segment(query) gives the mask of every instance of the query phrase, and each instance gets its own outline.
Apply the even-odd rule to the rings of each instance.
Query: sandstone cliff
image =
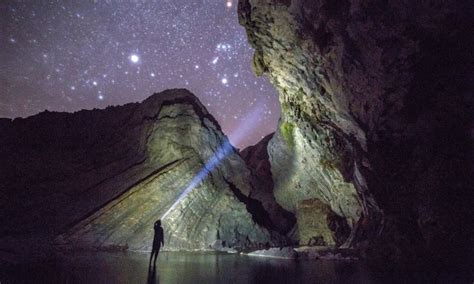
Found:
[[[318,200],[326,204],[352,228],[346,246],[363,248],[369,257],[404,259],[426,255],[438,260],[448,256],[462,257],[472,246],[473,163],[473,65],[472,19],[469,1],[420,1],[292,0],[239,0],[239,19],[247,31],[249,41],[255,49],[253,64],[257,75],[266,74],[279,91],[282,114],[278,129],[268,146],[276,200],[286,209],[296,214],[301,228],[301,214],[314,211],[307,208],[320,203],[307,200]]]
[[[153,236],[153,223],[165,213],[216,152],[222,154],[221,145],[227,145],[225,156],[215,169],[209,168],[211,174],[195,183],[195,188],[180,200],[177,205],[163,220],[166,249],[207,249],[216,242],[234,247],[249,247],[262,245],[278,239],[278,234],[271,232],[255,222],[265,223],[265,219],[252,215],[252,211],[259,202],[248,197],[251,191],[250,173],[236,150],[231,147],[216,121],[189,91],[176,89],[155,94],[143,102],[108,108],[104,110],[81,111],[73,114],[45,112],[25,119],[0,120],[0,192],[2,196],[0,207],[2,241],[13,238],[32,238],[41,242],[51,242],[58,234],[62,234],[58,241],[71,245],[104,248],[110,247],[142,250],[150,247]]]

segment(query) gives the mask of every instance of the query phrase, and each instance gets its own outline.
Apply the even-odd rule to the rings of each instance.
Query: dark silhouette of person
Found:
[[[154,225],[154,236],[150,261],[150,267],[153,258],[154,256],[153,267],[157,266],[156,265],[156,262],[161,246],[164,246],[164,236],[163,229],[161,226],[161,220],[157,220]]]

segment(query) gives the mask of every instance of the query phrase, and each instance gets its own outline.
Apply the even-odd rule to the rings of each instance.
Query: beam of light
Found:
[[[162,215],[160,219],[164,219],[187,195],[209,175],[220,163],[224,159],[233,152],[233,147],[229,140],[225,138],[225,140],[211,157],[205,164],[201,170],[197,173],[184,189],[175,201],[167,211]],[[241,121],[238,128],[230,135],[231,139],[234,143],[238,144],[246,134],[248,134],[251,129],[257,127],[257,122],[258,116],[261,112],[261,108],[260,105],[254,108],[253,111],[248,114],[245,119]]]

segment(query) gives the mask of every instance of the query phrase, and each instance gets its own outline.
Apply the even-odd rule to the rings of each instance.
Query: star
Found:
[[[10,70],[3,79],[7,81],[0,97],[0,117],[30,116],[45,109],[73,112],[82,109],[103,108],[105,104],[120,105],[143,100],[150,95],[167,89],[184,87],[196,95],[212,112],[225,134],[231,137],[238,126],[233,117],[244,120],[252,105],[267,105],[266,110],[256,120],[245,139],[238,147],[254,144],[263,136],[275,130],[280,115],[277,93],[265,78],[256,79],[251,66],[254,50],[249,46],[245,30],[238,23],[237,6],[234,0],[208,1],[203,6],[200,1],[176,0],[172,1],[119,1],[114,5],[98,5],[93,1],[81,1],[77,3],[48,1],[47,9],[37,1],[9,1],[8,10],[2,22],[8,32],[4,38],[5,45],[0,50],[0,58],[15,58],[4,63],[3,69]]]
[[[131,56],[130,54],[130,59],[132,63],[138,63],[140,59],[138,55],[134,54],[132,54]]]

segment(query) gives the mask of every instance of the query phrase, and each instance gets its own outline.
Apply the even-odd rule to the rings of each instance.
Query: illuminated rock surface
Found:
[[[296,220],[294,215],[285,210],[276,202],[273,190],[274,187],[273,178],[270,167],[269,158],[267,151],[267,145],[274,134],[270,134],[255,145],[246,148],[239,153],[251,172],[251,177],[252,189],[250,196],[256,200],[260,201],[268,215],[271,222],[270,227],[283,234],[291,234],[290,230],[294,229]]]
[[[330,246],[341,245],[346,240],[350,233],[350,228],[342,217],[337,216],[328,205],[317,199],[307,199],[299,203],[296,209],[297,215],[297,237],[300,245],[305,245]]]
[[[50,242],[58,233],[65,233],[55,241],[76,246],[96,247],[101,248],[146,250],[150,248],[153,237],[153,223],[165,213],[204,165],[227,139],[214,119],[194,96],[186,90],[170,90],[152,96],[143,102],[102,110],[82,111],[72,114],[45,112],[27,119],[5,120],[0,122],[0,155],[2,162],[0,173],[1,199],[0,209],[2,218],[1,235],[20,239],[38,236],[38,242]],[[184,197],[163,221],[166,249],[206,249],[218,239],[226,246],[239,247],[251,247],[266,244],[278,239],[278,234],[274,234],[275,238],[264,228],[255,223],[244,202],[255,201],[247,197],[251,191],[249,180],[250,173],[238,153],[232,148],[229,155],[188,195]],[[265,218],[257,216],[258,221],[264,222]]]
[[[258,75],[266,74],[279,91],[282,114],[278,129],[268,145],[275,197],[282,207],[296,214],[305,200],[318,199],[329,206],[333,212],[346,220],[353,230],[345,245],[367,249],[367,256],[400,259],[427,257],[440,260],[448,256],[464,260],[472,245],[473,163],[473,70],[471,23],[469,1],[402,1],[262,0],[239,0],[239,20],[246,29],[249,41],[255,49],[254,68]]]

